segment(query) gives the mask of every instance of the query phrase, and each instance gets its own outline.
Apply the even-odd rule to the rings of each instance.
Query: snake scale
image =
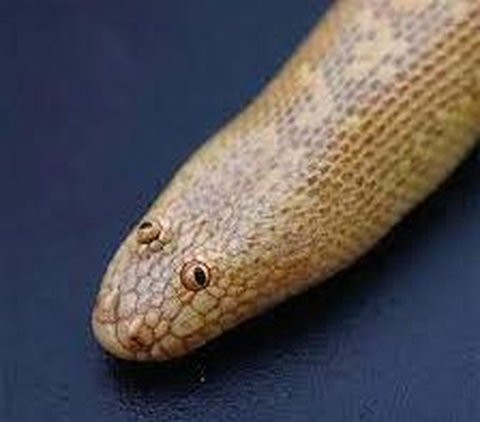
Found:
[[[480,126],[480,0],[338,0],[280,71],[251,104],[203,145],[183,166],[118,249],[107,270],[93,311],[92,324],[96,338],[109,352],[121,358],[133,360],[163,360],[180,357],[236,325],[345,268],[373,246],[418,203],[436,188],[475,145]]]

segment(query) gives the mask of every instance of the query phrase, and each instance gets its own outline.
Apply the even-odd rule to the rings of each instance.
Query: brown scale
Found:
[[[107,350],[124,359],[163,360],[183,355],[230,328],[339,271],[365,253],[451,172],[473,146],[480,124],[480,0],[339,0],[290,60],[253,103],[217,133],[182,168],[116,253],[105,275],[93,315],[94,334]]]

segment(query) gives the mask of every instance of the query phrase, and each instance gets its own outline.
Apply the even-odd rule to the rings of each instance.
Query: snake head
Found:
[[[106,350],[121,358],[132,360],[165,360],[182,356],[243,321],[249,319],[300,290],[311,277],[309,229],[300,219],[292,219],[285,211],[293,207],[285,197],[283,184],[275,183],[276,177],[263,177],[260,184],[249,166],[244,169],[245,177],[239,177],[240,168],[235,154],[224,166],[208,167],[216,160],[195,161],[179,173],[167,190],[163,192],[141,222],[128,235],[111,261],[102,282],[92,317],[93,329],[96,337]],[[265,192],[269,192],[269,198],[277,198],[278,204],[265,199]]]
[[[115,255],[108,267],[97,298],[92,318],[92,324],[95,336],[103,347],[117,357],[132,360],[163,360],[178,357],[200,345],[223,330],[217,322],[220,310],[219,305],[222,293],[213,280],[219,280],[219,271],[217,263],[212,254],[205,253],[199,248],[190,248],[194,239],[190,236],[182,236],[181,233],[192,229],[166,224],[166,220],[150,215],[145,218],[128,236]],[[197,242],[201,236],[201,231],[195,230],[194,237]]]
[[[282,237],[284,246],[278,247],[276,219],[262,218],[262,203],[252,196],[250,205],[235,210],[224,202],[216,208],[211,202],[186,199],[187,194],[180,199],[176,194],[173,205],[155,205],[125,239],[108,266],[97,298],[92,317],[93,331],[100,344],[112,354],[123,359],[160,361],[183,356],[225,331],[254,316],[298,290],[299,283],[292,282],[299,273],[304,280],[303,263],[298,255],[302,251],[291,237]],[[218,197],[224,200],[225,196],[219,191]],[[197,200],[198,194],[189,193]]]
[[[218,196],[212,199],[211,188],[188,189],[187,193],[179,195],[179,185],[165,193],[126,238],[112,259],[103,278],[92,316],[93,331],[100,344],[113,355],[127,360],[154,360],[159,361],[180,357],[197,348],[228,329],[255,315],[269,303],[281,297],[279,286],[271,276],[271,265],[262,265],[258,260],[267,255],[263,245],[247,233],[251,231],[251,214],[242,219],[224,200],[228,197],[218,188]],[[259,212],[258,202],[252,197],[252,207],[245,207],[242,212]],[[211,201],[218,199],[218,204]]]

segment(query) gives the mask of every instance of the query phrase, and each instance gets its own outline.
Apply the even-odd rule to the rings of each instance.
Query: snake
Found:
[[[140,361],[163,361],[184,356],[237,325],[331,277],[359,259],[373,247],[417,205],[433,192],[477,145],[480,126],[480,0],[336,0],[263,89],[243,109],[213,134],[180,168],[140,220],[129,231],[107,267],[93,307],[91,320],[94,336],[107,352],[121,359]]]

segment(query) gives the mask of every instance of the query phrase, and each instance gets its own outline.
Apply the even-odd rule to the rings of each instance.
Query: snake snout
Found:
[[[144,314],[134,313],[127,317],[123,316],[119,308],[126,303],[128,296],[122,296],[117,288],[106,292],[101,292],[96,303],[92,318],[92,326],[95,337],[104,349],[114,356],[129,360],[150,360],[154,359],[159,361],[166,360],[169,356],[160,344],[164,334],[168,329],[168,322],[159,320],[158,313],[151,311]]]
[[[93,317],[92,322],[92,326],[95,337],[102,347],[107,351],[113,355],[124,359],[131,360],[135,358],[135,356],[119,342],[116,331],[116,327],[115,324],[106,323],[102,323]]]
[[[117,288],[106,293],[100,293],[98,297],[92,317],[92,327],[95,337],[102,347],[112,354],[125,359],[133,359],[134,357],[130,350],[123,345],[119,340],[118,333],[118,306],[120,294]]]

